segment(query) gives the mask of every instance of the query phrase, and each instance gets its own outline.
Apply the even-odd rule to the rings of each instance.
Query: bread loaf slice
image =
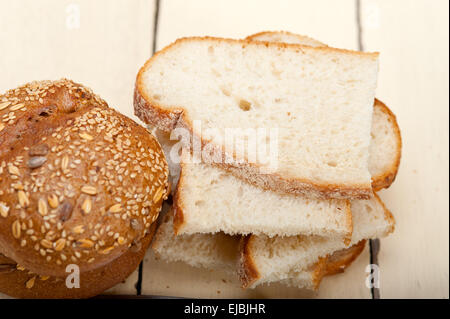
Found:
[[[138,74],[135,93],[135,113],[144,121],[166,131],[179,127],[185,127],[215,154],[220,154],[220,159],[215,164],[226,168],[238,177],[265,189],[311,197],[332,198],[369,198],[372,192],[368,163],[371,120],[378,68],[378,54],[357,52],[330,48],[303,46],[292,44],[211,38],[182,38],[159,52],[145,64]],[[229,139],[229,128],[240,129],[266,129],[266,138],[257,138],[258,151],[246,146],[248,142],[246,133],[235,133],[234,138]],[[272,151],[269,155],[261,154],[261,149]],[[199,121],[202,127],[194,125],[194,121]]]
[[[265,234],[271,237],[278,235],[285,236],[302,234],[309,235],[313,234],[342,241],[351,239],[352,229],[352,218],[349,201],[343,200],[335,200],[311,199],[290,194],[283,195],[251,185],[233,176],[226,171],[208,164],[181,163],[181,173],[174,201],[175,218],[174,225],[176,234],[211,233],[224,232],[228,234]]]
[[[176,236],[173,230],[173,211],[169,211],[164,217],[153,240],[152,248],[157,257],[167,262],[173,262],[180,261],[194,267],[225,271],[231,275],[236,275],[238,262],[239,250],[239,240],[240,236],[232,236],[221,233],[215,234],[198,234],[182,235]],[[293,277],[282,281],[285,285],[317,290],[322,278],[331,275],[344,271],[359,255],[365,247],[365,240],[353,246],[337,251],[331,255],[319,259],[314,265],[303,271],[296,272]]]
[[[296,272],[306,269],[315,263],[320,257],[328,255],[338,250],[347,248],[342,242],[317,236],[304,236],[274,237],[250,235],[242,238],[240,245],[239,276],[244,287],[254,287],[259,284],[278,281],[293,277]],[[392,215],[376,194],[372,200],[358,200],[352,201],[351,209],[353,216],[353,233],[351,243],[353,245],[364,239],[368,239],[385,237],[394,230],[395,221]]]
[[[389,108],[384,103],[375,98],[372,121],[371,134],[371,139],[369,151],[369,169],[372,179],[372,187],[374,191],[389,187],[393,182],[398,171],[401,155],[401,148],[402,144],[400,130],[395,116]],[[257,41],[294,43],[316,47],[326,47],[327,45],[319,41],[309,37],[284,31],[266,31],[248,36],[246,40]]]
[[[291,277],[280,281],[282,283],[288,286],[294,287],[305,288],[313,290],[317,290],[322,280],[326,276],[330,276],[344,272],[362,252],[366,245],[366,240],[363,240],[358,243],[348,248],[341,249],[326,257],[321,257],[309,270],[294,272]]]
[[[195,267],[220,270],[223,270],[229,273],[236,274],[237,270],[238,251],[240,236],[231,236],[223,233],[211,234],[203,234],[175,235],[173,228],[174,215],[172,208],[162,219],[161,223],[158,228],[152,243],[152,248],[156,255],[165,261],[172,262],[181,261]]]
[[[398,171],[401,157],[401,151],[402,143],[400,131],[395,115],[384,103],[375,98],[373,115],[372,119],[371,138],[369,153],[369,170],[371,174],[372,184],[373,191],[378,191],[384,188],[388,188],[394,181]],[[169,165],[170,179],[173,186],[172,191],[174,194],[181,170],[179,163],[174,162],[171,158],[170,153],[172,149],[178,142],[177,140],[172,140],[169,133],[151,127],[149,128],[155,130],[155,134],[164,150]]]

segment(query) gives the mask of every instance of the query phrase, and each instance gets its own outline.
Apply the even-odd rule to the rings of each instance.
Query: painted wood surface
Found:
[[[403,150],[401,165],[397,179],[391,188],[382,192],[381,196],[396,217],[397,224],[395,234],[382,240],[379,258],[381,286],[380,293],[382,298],[449,298],[449,290],[449,117],[449,64],[449,30],[448,1],[442,0],[431,1],[419,0],[378,1],[364,0],[361,7],[362,15],[363,39],[365,50],[380,51],[380,69],[377,92],[377,96],[387,103],[396,115],[402,132]]]

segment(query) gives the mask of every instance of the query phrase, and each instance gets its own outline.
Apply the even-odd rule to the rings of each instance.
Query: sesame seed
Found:
[[[89,214],[91,211],[92,207],[92,203],[90,199],[91,198],[86,198],[83,203],[82,205],[82,209],[85,214]]]
[[[109,209],[110,212],[113,213],[117,213],[121,211],[122,209],[121,204],[116,204],[112,206]]]
[[[25,105],[24,103],[21,103],[14,105],[10,107],[10,111],[14,111],[22,109]]]
[[[8,101],[6,102],[0,103],[0,111],[1,111],[7,108],[7,107],[12,103]]]
[[[65,155],[62,160],[61,163],[61,168],[63,171],[67,170],[69,163],[69,157],[66,155]]]
[[[17,220],[12,224],[12,233],[14,237],[14,238],[19,239],[21,235],[21,227],[20,222],[21,221]]]
[[[18,197],[20,206],[23,208],[24,208],[28,207],[29,203],[29,201],[28,197],[24,191],[20,190],[18,192]]]
[[[89,195],[96,195],[97,193],[97,189],[95,187],[87,185],[84,185],[81,189],[82,192]]]
[[[42,216],[46,216],[48,212],[48,208],[45,200],[41,198],[38,202],[38,211]]]
[[[156,203],[161,199],[164,193],[164,188],[162,187],[159,189],[158,189],[153,198],[153,202]]]
[[[81,246],[79,247],[86,248],[90,248],[94,246],[94,242],[90,241],[92,240],[86,239],[82,239],[78,240],[77,244]]]
[[[93,138],[90,134],[86,133],[80,133],[79,136],[83,139],[89,141],[93,140]]]
[[[7,203],[1,202],[0,203],[0,216],[4,218],[7,218],[8,217],[8,213],[10,208],[5,204]]]
[[[12,165],[11,164],[8,168],[8,170],[11,175],[15,175],[19,176],[20,175],[20,171],[19,170],[16,166]]]

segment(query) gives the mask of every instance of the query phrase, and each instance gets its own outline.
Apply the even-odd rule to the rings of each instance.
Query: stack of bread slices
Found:
[[[367,240],[386,236],[394,230],[394,218],[375,192],[391,185],[397,173],[401,155],[401,138],[395,115],[375,96],[378,68],[378,54],[336,49],[310,38],[286,32],[262,32],[241,40],[213,38],[185,38],[177,41],[159,52],[144,65],[137,77],[134,105],[136,115],[153,128],[166,154],[171,172],[174,193],[173,206],[161,221],[152,246],[156,254],[166,261],[183,261],[194,267],[225,270],[237,275],[243,287],[252,288],[262,283],[281,282],[301,288],[317,289],[323,277],[341,272],[355,260],[363,250]],[[231,141],[225,137],[228,128],[255,129],[275,129],[276,135],[257,139],[257,145],[276,150],[275,164],[249,147],[248,136],[235,136]],[[187,130],[190,144],[199,143],[204,151],[198,159],[189,152],[183,152],[179,164],[173,155],[178,153],[177,129]],[[232,142],[245,147],[232,148]]]

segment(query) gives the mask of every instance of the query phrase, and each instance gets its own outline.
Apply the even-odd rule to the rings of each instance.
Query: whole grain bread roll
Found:
[[[88,88],[66,79],[56,81],[32,82],[0,95],[0,252],[28,270],[42,276],[66,277],[66,265],[77,264],[81,273],[101,268],[127,253],[130,247],[144,238],[161,210],[162,203],[168,194],[168,167],[159,143],[146,129],[112,109]]]

